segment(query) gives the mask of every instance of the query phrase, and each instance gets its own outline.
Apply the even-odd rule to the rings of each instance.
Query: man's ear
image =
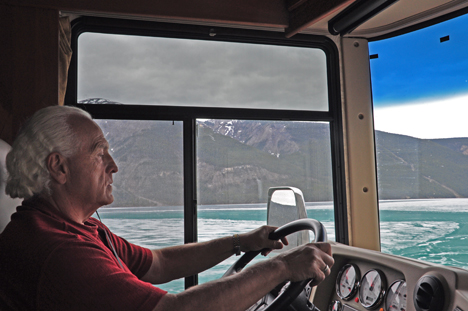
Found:
[[[47,167],[48,169],[52,180],[60,184],[65,184],[67,180],[67,172],[68,168],[65,159],[61,154],[57,152],[50,153],[46,160]]]

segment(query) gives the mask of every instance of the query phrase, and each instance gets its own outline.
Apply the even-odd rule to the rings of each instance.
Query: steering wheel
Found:
[[[284,225],[268,235],[270,240],[276,240],[298,231],[306,230],[310,230],[314,232],[316,242],[327,242],[327,233],[325,228],[318,220],[307,218],[303,218]],[[312,279],[309,279],[297,282],[292,282],[287,289],[281,292],[263,311],[277,311],[282,310],[294,301],[304,288]],[[235,274],[239,272],[255,257],[263,251],[259,251],[255,251],[247,252],[236,261],[226,272],[223,277]],[[264,301],[271,293],[264,297]]]

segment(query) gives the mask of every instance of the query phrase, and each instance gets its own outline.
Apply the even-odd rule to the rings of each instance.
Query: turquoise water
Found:
[[[432,262],[440,264],[468,269],[468,199],[435,199],[431,200],[387,201],[380,204],[381,235],[382,251],[388,253]]]
[[[468,199],[437,199],[433,200],[412,200],[384,201],[380,203],[380,219],[382,252],[468,269]],[[103,221],[113,232],[133,243],[150,248],[160,248],[183,243],[183,212],[181,207],[147,208],[101,208],[100,214]],[[252,230],[266,223],[266,204],[253,204],[249,205],[226,205],[198,206],[198,240],[203,241]],[[308,217],[319,219],[327,228],[329,240],[335,240],[333,210],[330,202],[323,203],[307,203]],[[233,256],[215,267],[200,274],[199,279],[200,283],[219,278],[237,259]],[[180,292],[184,289],[183,279],[158,286],[171,292]],[[254,261],[262,260],[257,257]]]

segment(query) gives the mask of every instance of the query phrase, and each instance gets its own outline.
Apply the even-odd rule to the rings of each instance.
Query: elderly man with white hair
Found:
[[[21,130],[7,157],[8,178],[6,192],[13,198],[25,198],[12,216],[11,221],[0,235],[0,310],[245,310],[279,284],[287,280],[296,281],[313,278],[316,285],[327,276],[333,263],[330,245],[326,243],[308,244],[256,264],[234,275],[191,288],[179,294],[170,294],[152,285],[195,274],[205,270],[234,254],[237,246],[243,251],[281,248],[287,239],[269,241],[268,236],[276,228],[265,226],[241,235],[239,240],[228,237],[202,243],[195,243],[155,250],[150,250],[130,243],[113,233],[101,222],[91,217],[99,207],[113,203],[112,185],[113,174],[118,172],[118,167],[109,153],[109,145],[101,130],[88,113],[77,108],[56,106],[37,111]]]

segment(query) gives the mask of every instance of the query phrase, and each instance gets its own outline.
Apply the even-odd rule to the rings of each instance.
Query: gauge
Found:
[[[385,277],[381,271],[377,270],[370,270],[364,275],[361,281],[359,293],[359,298],[360,302],[365,308],[370,309],[375,307],[380,304],[383,298],[385,293],[386,283]]]
[[[355,265],[351,264],[347,264],[342,268],[338,274],[336,282],[336,287],[337,295],[344,300],[348,300],[352,298],[356,292],[359,282],[360,278],[360,274],[359,270]]]
[[[407,291],[407,286],[405,281],[401,280],[397,280],[392,284],[388,290],[386,298],[385,307],[385,311],[406,311]]]
[[[330,305],[329,307],[329,311],[342,311],[342,305],[340,301],[333,301]]]

